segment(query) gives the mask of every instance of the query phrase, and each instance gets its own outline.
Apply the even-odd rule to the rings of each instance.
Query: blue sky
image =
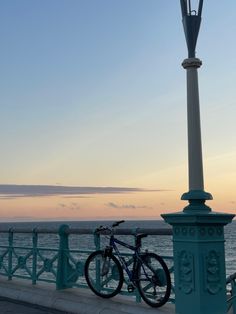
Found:
[[[168,193],[155,193],[144,196],[132,196],[130,205],[153,207],[153,212],[149,216],[157,215],[164,209],[160,206],[164,201],[168,209],[174,210],[183,204],[179,202],[179,197],[187,188],[187,159],[185,74],[180,62],[188,55],[182,27],[179,1],[153,0],[57,0],[25,1],[9,0],[0,2],[0,35],[1,39],[0,64],[0,98],[1,184],[40,185],[129,187],[173,191]],[[235,124],[236,109],[235,96],[236,66],[236,48],[234,39],[236,31],[236,3],[232,0],[226,2],[209,0],[204,2],[203,17],[197,48],[197,56],[204,61],[199,74],[206,189],[219,197],[213,205],[218,209],[219,204],[231,211],[235,209],[233,191],[236,181],[235,157],[236,153],[235,138],[236,129]],[[23,212],[25,207],[35,206],[38,215],[44,217],[34,200],[25,199],[20,205],[14,201],[0,200],[1,208],[10,207],[14,213]],[[128,196],[124,195],[122,199],[91,200],[80,205],[82,217],[97,201],[102,215],[106,215],[101,207],[105,204],[117,202],[118,207],[125,202]],[[56,208],[60,200],[44,199],[44,210]],[[222,180],[230,192],[222,193]],[[136,217],[144,215],[140,210]]]

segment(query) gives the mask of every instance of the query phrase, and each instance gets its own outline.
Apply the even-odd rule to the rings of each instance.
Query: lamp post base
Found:
[[[205,201],[208,200],[212,200],[213,198],[211,194],[202,190],[190,190],[190,191],[183,194],[181,198],[181,200],[187,200],[189,201],[189,205],[184,208],[183,212],[196,213],[211,212],[211,208],[205,204]]]
[[[176,314],[189,314],[190,312],[194,314],[226,314],[227,310],[226,293],[225,255],[224,244],[224,226],[232,221],[234,215],[209,211],[203,212],[202,204],[198,210],[195,203],[195,211],[189,208],[181,212],[170,214],[163,214],[162,216],[166,222],[173,226],[173,240],[174,262],[175,287],[176,303]]]

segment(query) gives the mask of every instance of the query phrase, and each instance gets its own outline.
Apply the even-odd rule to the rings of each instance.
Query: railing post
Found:
[[[96,260],[96,265],[95,263],[96,271],[96,285],[98,290],[100,290],[101,285],[100,276],[100,266],[101,268],[100,261],[98,260]],[[101,247],[100,244],[100,234],[96,233],[96,229],[94,232],[94,243],[96,248],[96,252],[98,249],[99,251]]]
[[[134,291],[135,291],[135,295],[136,301],[137,303],[141,303],[141,296],[137,288],[137,286]],[[138,232],[139,228],[136,228],[132,230],[132,234],[134,235],[134,247],[136,244],[136,236]]]
[[[78,273],[74,267],[73,268],[71,264],[69,261],[70,257],[69,244],[69,226],[64,224],[59,227],[59,242],[58,259],[57,272],[56,283],[56,287],[58,290],[63,289],[69,288],[77,281],[78,277]]]
[[[236,289],[235,278],[231,284],[232,290],[232,296],[234,296],[233,301],[233,314],[236,314]]]
[[[100,250],[101,249],[100,240],[100,234],[96,233],[96,229],[94,232],[94,243],[96,250]]]
[[[57,270],[56,287],[58,290],[67,288],[67,272],[68,258],[66,252],[67,252],[69,248],[68,239],[68,235],[67,230],[68,232],[69,226],[64,224],[59,227],[59,241],[58,260]]]
[[[37,251],[38,237],[37,228],[35,228],[33,229],[32,244],[33,244],[32,255],[33,260],[32,263],[32,284],[34,284],[35,286],[37,279]]]
[[[13,247],[13,229],[11,228],[9,228],[8,241],[9,245],[8,252],[8,280],[12,280],[12,263]]]

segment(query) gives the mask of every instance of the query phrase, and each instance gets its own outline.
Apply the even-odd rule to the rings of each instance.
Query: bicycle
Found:
[[[129,279],[128,292],[133,292],[135,288],[137,288],[143,300],[149,305],[153,307],[159,307],[165,304],[169,298],[171,290],[171,280],[169,271],[167,266],[163,259],[157,254],[149,252],[141,252],[141,239],[148,236],[144,233],[135,235],[135,246],[126,243],[114,237],[114,229],[125,221],[123,220],[115,222],[111,227],[101,226],[95,230],[98,233],[105,233],[109,235],[109,245],[103,250],[96,251],[91,254],[86,261],[85,266],[85,277],[88,285],[93,292],[97,295],[104,298],[110,298],[120,293],[124,280],[123,268],[127,274]],[[128,268],[128,263],[121,254],[116,244],[118,244],[133,251],[133,266],[132,270]],[[115,251],[116,256],[114,255],[113,250]]]

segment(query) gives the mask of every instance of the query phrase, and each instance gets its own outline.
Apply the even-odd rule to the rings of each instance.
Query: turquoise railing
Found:
[[[228,306],[228,311],[232,309],[233,312],[231,313],[236,314],[236,273],[235,273],[232,275],[228,276],[226,280],[227,286],[228,290],[227,288],[228,300],[227,299]]]
[[[54,229],[36,228],[32,230],[20,228],[13,228],[6,230],[0,227],[0,275],[7,276],[10,281],[15,277],[31,280],[32,284],[42,281],[56,284],[56,289],[64,289],[74,287],[79,287],[88,288],[84,276],[84,265],[87,258],[90,253],[103,247],[106,243],[105,232],[100,235],[95,233],[93,229],[73,229],[66,225],[62,225],[58,230]],[[115,234],[121,236],[130,236],[125,239],[133,242],[134,235],[141,232],[154,236],[172,236],[172,230],[167,228],[161,229],[148,229],[138,228],[136,229],[116,229]],[[121,294],[128,295],[136,299],[136,302],[140,302],[141,298],[137,289],[130,293],[126,289],[128,282],[126,277],[125,282],[122,289]],[[173,282],[173,256],[162,256],[166,262],[172,275]],[[126,252],[121,253],[130,266],[132,263],[132,253]],[[173,283],[170,301],[174,303],[174,285]],[[84,236],[89,236],[91,241],[85,240]],[[83,236],[83,240],[79,241],[81,236]],[[80,249],[83,245],[85,247]]]

